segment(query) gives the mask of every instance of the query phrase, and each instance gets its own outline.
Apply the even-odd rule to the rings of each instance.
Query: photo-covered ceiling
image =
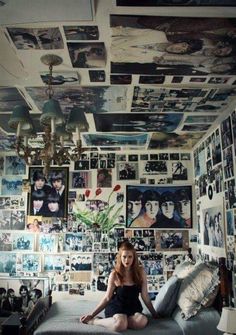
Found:
[[[143,149],[184,149],[191,150],[202,137],[223,119],[224,115],[236,107],[236,2],[232,0],[144,0],[121,0],[53,1],[53,6],[47,6],[47,1],[32,2],[29,12],[25,0],[11,1],[1,1],[0,18],[1,22],[0,35],[0,128],[1,150],[10,150],[15,138],[14,132],[7,124],[14,106],[24,105],[29,107],[37,132],[44,131],[38,122],[47,96],[46,90],[49,80],[49,71],[46,65],[41,62],[40,58],[48,53],[58,55],[63,59],[62,64],[53,67],[53,97],[58,100],[67,119],[73,106],[78,106],[84,110],[89,126],[88,132],[82,134],[83,146],[100,150]],[[36,21],[37,11],[39,15]]]

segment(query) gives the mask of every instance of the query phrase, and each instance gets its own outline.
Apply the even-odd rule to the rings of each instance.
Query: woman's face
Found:
[[[134,260],[134,256],[132,251],[128,250],[125,250],[121,251],[121,259],[122,265],[125,267],[123,268],[129,269],[132,265]]]
[[[146,212],[147,216],[151,218],[151,219],[155,219],[157,214],[159,210],[159,203],[158,201],[154,201],[148,200],[145,205]]]

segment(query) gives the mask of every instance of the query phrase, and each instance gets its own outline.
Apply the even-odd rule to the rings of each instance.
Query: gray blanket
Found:
[[[62,335],[66,334],[77,335],[94,335],[101,334],[109,335],[120,334],[116,332],[110,331],[100,326],[88,325],[80,323],[79,319],[81,315],[91,312],[97,303],[89,301],[82,301],[66,300],[53,303],[44,320],[35,331],[33,335]],[[187,321],[183,320],[180,315],[180,311],[177,309],[174,313],[173,318],[153,320],[149,315],[150,320],[146,328],[142,330],[136,330],[135,334],[146,335],[199,335],[199,329],[201,329],[201,335],[218,335],[222,333],[217,331],[216,326],[219,321],[219,315],[214,309],[208,309],[198,315]],[[121,334],[127,335],[134,335],[134,331],[135,330],[127,330]],[[205,327],[201,328],[203,323]],[[103,316],[103,312],[99,315]],[[206,331],[204,334],[204,328]]]

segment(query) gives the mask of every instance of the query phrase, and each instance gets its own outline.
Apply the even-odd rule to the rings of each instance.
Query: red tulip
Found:
[[[102,193],[102,190],[103,189],[100,188],[96,189],[96,193],[95,191],[96,196],[97,196]]]
[[[114,186],[116,187],[113,188],[113,192],[119,191],[121,188],[122,187],[118,184]]]
[[[85,197],[88,198],[89,196],[91,191],[88,189],[85,191]]]

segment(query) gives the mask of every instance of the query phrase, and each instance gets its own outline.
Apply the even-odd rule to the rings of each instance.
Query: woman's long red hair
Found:
[[[132,252],[134,257],[133,262],[131,266],[131,271],[132,279],[136,285],[141,285],[142,283],[142,268],[140,265],[136,251],[131,243],[127,241],[124,241],[120,246],[118,253],[116,257],[116,262],[114,270],[116,274],[121,285],[123,285],[124,281],[124,276],[125,270],[121,260],[121,257],[122,251],[130,251]]]

